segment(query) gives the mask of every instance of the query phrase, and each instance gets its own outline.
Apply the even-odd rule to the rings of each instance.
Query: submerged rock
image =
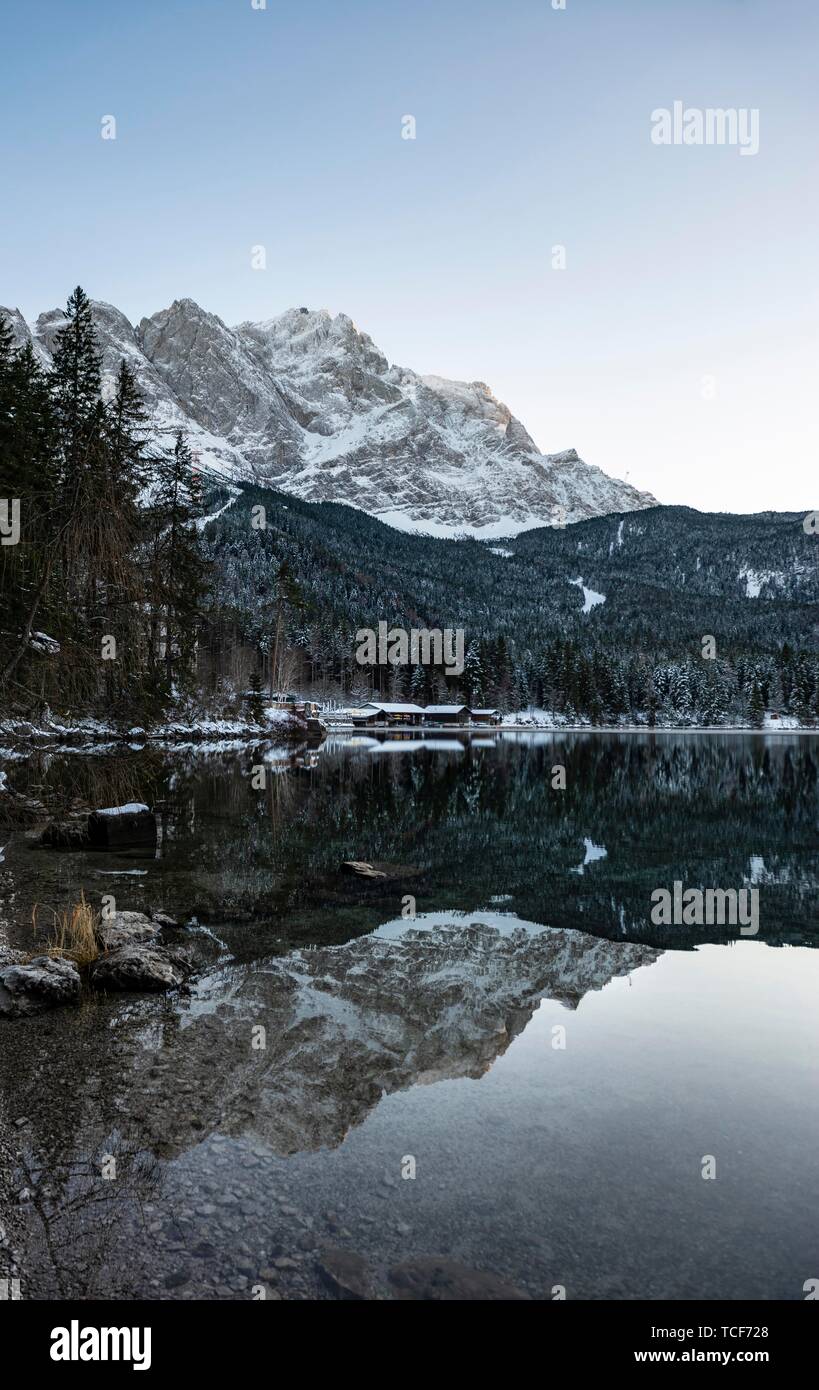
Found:
[[[154,912],[152,915],[152,921],[160,927],[177,928],[180,926],[180,922],[163,912]]]
[[[446,1257],[422,1257],[403,1262],[390,1269],[387,1276],[394,1289],[397,1298],[403,1300],[459,1301],[475,1301],[528,1300],[529,1296],[496,1276],[476,1270]]]
[[[51,822],[42,833],[39,843],[44,847],[55,849],[78,850],[90,848],[90,840],[85,819],[80,818]]]
[[[90,974],[93,985],[100,990],[159,992],[180,986],[184,981],[186,972],[184,959],[179,952],[171,952],[166,949],[133,941],[108,952],[92,964]]]
[[[25,964],[14,964],[0,970],[0,1016],[15,1018],[30,1016],[54,1007],[76,1002],[79,996],[81,983],[78,969],[72,961],[56,957],[40,956]]]
[[[93,812],[88,819],[88,834],[91,847],[105,849],[155,844],[156,839],[156,821],[154,815],[147,806],[140,803],[132,803],[119,807],[107,808]]]
[[[375,881],[394,884],[406,879],[417,877],[421,871],[417,866],[395,864],[380,862],[358,861],[342,861],[340,868],[341,873],[360,881]]]
[[[324,1246],[319,1253],[318,1269],[324,1281],[340,1298],[350,1300],[365,1300],[372,1297],[371,1270],[365,1258],[354,1252],[334,1247]]]
[[[363,878],[376,878],[383,879],[387,877],[384,871],[376,868],[371,864],[363,861],[344,861],[341,866],[341,872]]]

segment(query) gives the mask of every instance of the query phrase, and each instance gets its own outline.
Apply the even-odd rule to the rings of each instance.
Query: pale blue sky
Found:
[[[0,302],[18,305],[28,317],[63,302],[75,282],[137,319],[186,294],[231,323],[301,305],[349,313],[393,361],[424,372],[486,381],[548,452],[573,445],[591,462],[654,492],[660,500],[722,510],[817,507],[817,178],[819,7],[815,0],[566,0],[565,12],[542,0],[270,0],[263,11],[242,0],[0,0],[0,37],[5,58],[0,100],[4,211],[0,223]],[[735,147],[657,147],[650,142],[651,112],[680,99],[688,106],[759,108],[760,151],[748,158]],[[116,115],[117,141],[100,139],[101,118]],[[251,246],[267,247],[267,271],[251,269]],[[566,245],[567,270],[551,269],[554,244]],[[401,139],[401,119],[416,117],[417,140]]]

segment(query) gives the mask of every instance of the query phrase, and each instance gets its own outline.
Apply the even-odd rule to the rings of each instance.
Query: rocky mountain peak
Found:
[[[203,469],[226,479],[256,481],[314,501],[335,501],[358,507],[401,529],[444,535],[507,536],[528,528],[656,505],[655,499],[585,463],[574,449],[542,455],[525,427],[483,381],[459,382],[393,365],[348,315],[296,306],[271,319],[230,326],[190,298],[181,298],[133,326],[117,307],[97,301],[92,304],[108,391],[123,357],[132,367],[144,392],[154,431],[160,437],[185,428]],[[17,341],[32,340],[45,363],[49,362],[64,313],[53,309],[41,315],[31,330],[17,310],[9,314]]]

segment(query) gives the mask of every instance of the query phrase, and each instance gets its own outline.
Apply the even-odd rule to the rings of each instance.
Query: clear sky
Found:
[[[819,3],[815,0],[567,0],[563,11],[542,0],[272,0],[262,10],[245,0],[0,0],[2,188],[0,302],[19,306],[27,318],[63,302],[76,282],[136,320],[186,295],[229,322],[270,317],[295,304],[347,312],[393,361],[426,372],[489,383],[547,452],[574,446],[588,461],[655,493],[659,500],[718,510],[804,509],[819,507],[817,273]],[[735,145],[658,146],[651,139],[653,110],[685,106],[759,109],[759,153],[748,157]],[[266,247],[267,269],[251,269],[251,247]],[[101,139],[101,121],[116,116],[117,140]],[[551,267],[555,245],[566,246],[566,270]],[[415,116],[416,140],[401,138],[405,115]]]

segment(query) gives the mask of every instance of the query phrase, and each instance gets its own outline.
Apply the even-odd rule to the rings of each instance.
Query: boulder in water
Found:
[[[98,989],[110,991],[160,992],[180,986],[183,982],[186,974],[185,963],[178,952],[171,952],[163,948],[133,941],[105,953],[92,965],[90,973],[92,983]]]
[[[160,925],[139,912],[127,911],[118,911],[109,918],[103,918],[97,930],[97,935],[101,948],[107,952],[126,945],[147,943],[153,941],[159,933]]]
[[[109,849],[154,845],[156,841],[156,820],[149,807],[140,803],[131,803],[123,806],[94,811],[88,818],[88,836],[92,848]]]
[[[51,822],[44,830],[40,838],[40,844],[44,847],[55,849],[76,850],[88,849],[90,845],[86,818],[75,818],[67,820]]]
[[[476,1270],[447,1257],[422,1257],[406,1261],[391,1268],[387,1275],[399,1300],[460,1301],[489,1301],[528,1300],[529,1296],[496,1276]]]
[[[345,1300],[367,1300],[372,1298],[372,1274],[366,1259],[355,1252],[325,1245],[319,1252],[319,1271],[324,1281],[337,1296]]]
[[[74,962],[63,958],[42,955],[25,964],[12,964],[0,970],[0,1016],[15,1018],[30,1016],[54,1007],[76,1002],[79,997],[81,984],[79,972]]]

